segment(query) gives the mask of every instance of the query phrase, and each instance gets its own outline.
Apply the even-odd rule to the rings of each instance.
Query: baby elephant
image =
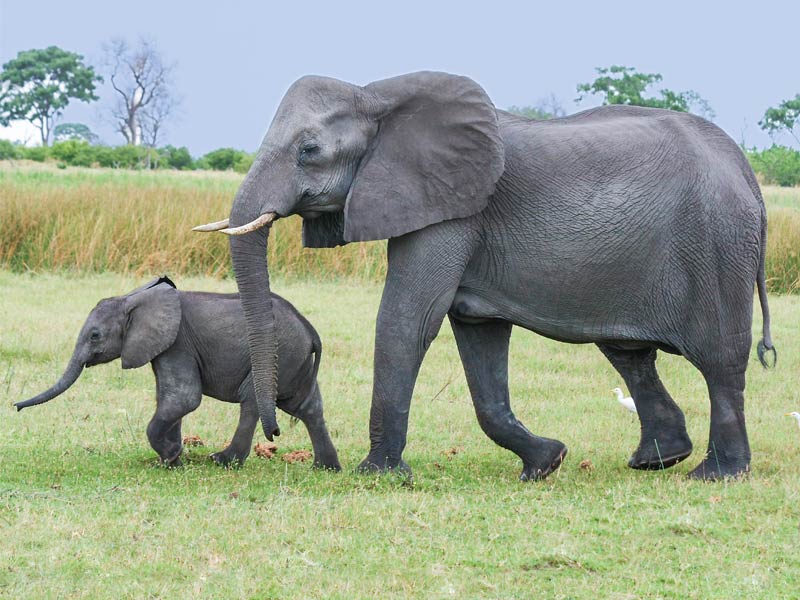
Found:
[[[79,335],[75,349],[64,374],[52,388],[31,399],[16,404],[17,410],[46,402],[66,391],[77,379],[84,368],[122,358],[122,369],[138,368],[150,361],[156,378],[157,408],[147,428],[150,443],[165,465],[179,465],[182,451],[181,419],[199,406],[203,394],[223,401],[241,404],[239,423],[229,447],[211,456],[219,465],[242,464],[248,456],[258,418],[244,317],[238,295],[179,291],[168,277],[160,277],[126,295],[101,300],[89,315]],[[278,354],[278,407],[304,423],[310,436],[314,453],[314,466],[340,471],[340,465],[323,417],[322,399],[316,379],[321,356],[321,342],[314,328],[289,302],[273,293]]]

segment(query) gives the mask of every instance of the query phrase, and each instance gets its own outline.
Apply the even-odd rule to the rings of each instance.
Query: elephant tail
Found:
[[[777,362],[777,352],[772,343],[770,327],[770,316],[767,296],[765,272],[765,262],[767,238],[767,226],[766,211],[762,200],[762,227],[760,260],[756,282],[763,322],[762,338],[757,345],[757,353],[759,361],[764,368],[774,368]],[[767,358],[767,354],[771,354],[771,361]]]

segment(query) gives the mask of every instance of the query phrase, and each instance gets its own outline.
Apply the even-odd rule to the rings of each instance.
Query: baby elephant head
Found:
[[[18,410],[47,402],[67,390],[78,378],[84,368],[109,362],[121,357],[123,369],[137,368],[152,360],[171,346],[176,339],[181,319],[180,299],[173,283],[166,276],[156,279],[126,295],[101,300],[89,315],[79,334],[72,356],[63,375],[53,387],[26,401],[15,404]]]

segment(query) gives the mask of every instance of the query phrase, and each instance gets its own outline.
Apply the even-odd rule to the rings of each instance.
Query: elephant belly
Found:
[[[502,320],[552,339],[569,343],[624,342],[642,342],[646,345],[661,345],[665,342],[656,338],[649,329],[624,317],[624,312],[614,316],[614,308],[599,309],[591,308],[585,311],[570,310],[568,306],[539,299],[538,303],[533,297],[528,301],[505,294],[500,290],[489,290],[459,286],[448,314],[461,321],[468,323],[479,323],[491,320]]]

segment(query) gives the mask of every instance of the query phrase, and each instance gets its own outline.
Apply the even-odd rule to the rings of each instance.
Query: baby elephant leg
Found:
[[[337,471],[341,469],[336,450],[332,442],[324,419],[322,398],[317,382],[314,382],[312,392],[305,398],[296,396],[286,401],[278,400],[278,407],[285,412],[303,422],[309,434],[312,444],[314,456],[313,467]]]
[[[181,466],[180,458],[183,448],[181,433],[181,421],[184,416],[197,408],[201,400],[201,388],[199,375],[191,362],[182,365],[179,360],[162,356],[157,358],[153,363],[157,384],[157,409],[147,428],[147,435],[152,448],[156,451],[165,466]]]
[[[229,467],[242,466],[250,452],[255,430],[259,421],[259,417],[251,378],[249,377],[239,390],[240,408],[240,416],[237,428],[228,447],[210,456],[219,465]]]
[[[181,417],[176,419],[172,416],[164,413],[161,414],[157,411],[148,425],[147,430],[147,435],[151,446],[159,456],[161,463],[166,466],[173,467],[181,466],[181,462],[180,458],[183,448],[181,434]]]

